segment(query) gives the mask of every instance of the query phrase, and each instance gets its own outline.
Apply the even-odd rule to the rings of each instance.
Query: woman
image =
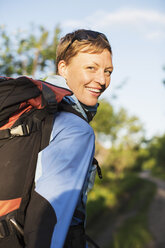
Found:
[[[60,111],[56,114],[54,122],[49,146],[39,153],[35,181],[35,191],[28,209],[25,227],[25,240],[28,248],[33,248],[47,247],[56,248],[77,248],[86,247],[84,231],[85,215],[86,195],[90,185],[91,172],[95,167],[92,165],[94,153],[94,134],[92,129],[88,123],[97,111],[98,99],[102,92],[110,85],[110,77],[113,69],[112,62],[112,54],[111,47],[105,35],[98,32],[83,29],[68,34],[61,39],[57,51],[57,58],[56,62],[57,76],[52,76],[45,79],[48,82],[64,88],[70,89],[74,95],[63,98],[63,106],[72,106],[72,112]],[[31,229],[28,228],[30,222]],[[29,209],[33,209],[33,215],[31,210]]]

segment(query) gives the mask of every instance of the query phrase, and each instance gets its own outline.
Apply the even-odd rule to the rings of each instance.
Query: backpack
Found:
[[[35,80],[27,77],[20,77],[16,79],[12,78],[1,77],[0,80],[0,162],[0,229],[0,247],[6,248],[9,247],[24,247],[23,234],[23,228],[26,214],[26,210],[28,205],[33,187],[38,152],[45,148],[49,143],[50,136],[55,112],[57,112],[60,103],[64,96],[72,95],[72,92],[63,88],[57,87],[45,82],[39,80]]]
[[[62,101],[63,97],[72,95],[72,91],[55,86],[40,80],[35,80],[24,76],[15,79],[8,77],[0,77],[0,172],[0,248],[18,248],[25,247],[24,238],[24,224],[26,216],[27,208],[29,204],[34,187],[34,179],[38,154],[42,150],[49,144],[50,136],[54,119],[54,116],[57,111],[66,111],[74,113],[84,119],[82,115],[76,111],[69,105]],[[96,247],[99,247],[85,234],[83,225],[75,227],[76,228],[71,227],[68,232],[64,247],[72,246],[73,247],[80,247],[80,242],[83,248],[86,240],[91,243]],[[95,158],[94,159],[94,164],[96,164],[99,177],[102,178],[100,168]],[[76,209],[74,215],[84,221],[84,217]],[[88,120],[92,120],[92,116],[88,114]]]

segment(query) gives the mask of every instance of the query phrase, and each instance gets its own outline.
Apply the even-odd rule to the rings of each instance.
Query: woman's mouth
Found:
[[[86,87],[86,88],[90,93],[92,95],[96,97],[99,97],[101,95],[102,91],[102,89],[92,88]]]
[[[88,90],[93,92],[100,93],[101,93],[101,89],[91,88],[87,88]]]

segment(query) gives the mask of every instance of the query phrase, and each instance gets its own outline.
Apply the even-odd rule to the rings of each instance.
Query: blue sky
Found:
[[[59,23],[62,30],[62,34],[64,34],[78,28],[85,28],[94,29],[105,33],[109,39],[112,46],[113,56],[114,70],[110,87],[104,95],[108,99],[117,107],[123,107],[127,109],[128,113],[138,116],[144,125],[148,139],[153,135],[165,133],[165,88],[162,83],[165,78],[165,71],[162,69],[165,64],[165,0],[119,0],[115,1],[109,0],[96,1],[65,0],[61,1],[49,0],[17,0],[13,1],[5,0],[0,0],[1,20],[1,25],[5,25],[11,35],[19,28],[23,30],[29,29],[31,23],[38,25],[43,24],[50,32]],[[116,91],[116,87],[123,84],[125,86],[120,90]],[[113,100],[112,96],[117,92],[117,100]]]

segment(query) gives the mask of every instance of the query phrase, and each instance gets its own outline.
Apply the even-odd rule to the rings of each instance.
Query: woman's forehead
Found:
[[[74,64],[79,63],[90,63],[92,62],[97,64],[101,63],[106,65],[106,66],[110,67],[112,66],[112,62],[111,53],[106,49],[101,52],[97,53],[91,52],[93,53],[89,52],[84,52],[82,51],[78,52],[78,54],[73,57],[72,58],[70,61],[71,65],[73,62]]]

